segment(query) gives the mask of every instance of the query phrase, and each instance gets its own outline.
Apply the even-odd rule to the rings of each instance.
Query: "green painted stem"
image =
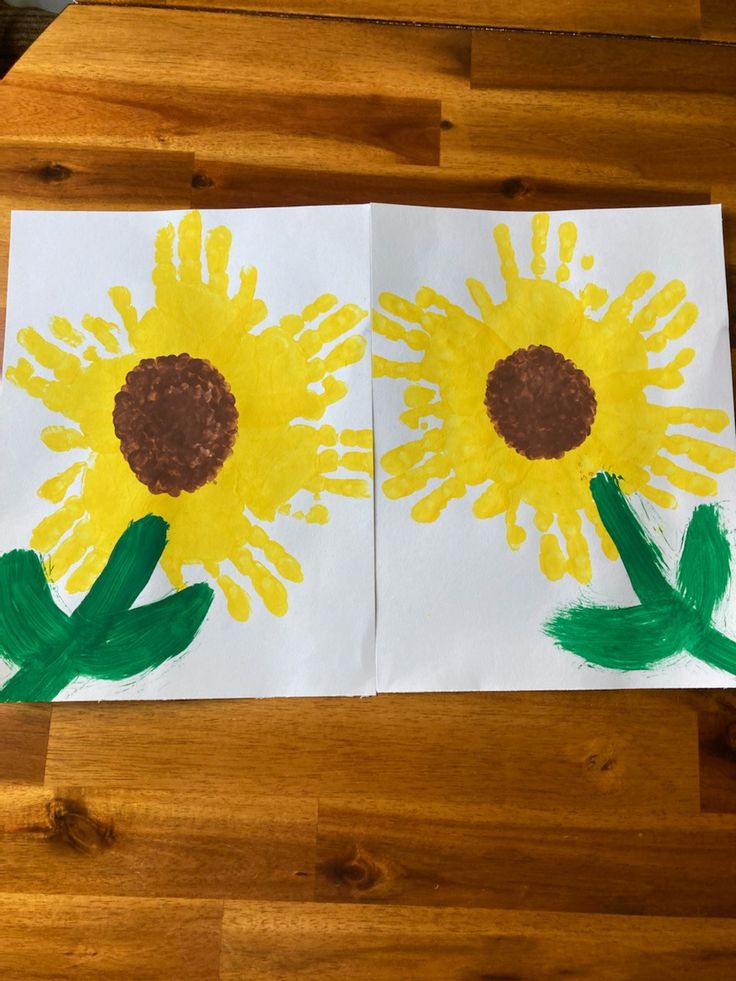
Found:
[[[642,604],[669,598],[670,588],[663,576],[664,564],[659,547],[640,524],[625,496],[621,491],[618,480],[609,473],[602,472],[593,477],[590,484],[591,493],[604,526],[615,543],[632,585]]]
[[[57,697],[76,677],[76,673],[71,665],[60,666],[55,672],[43,663],[39,665],[20,668],[6,683],[0,691],[0,702],[37,702],[50,701]]]
[[[736,674],[736,642],[712,628],[706,631],[699,643],[693,646],[692,653],[701,660],[716,668]]]

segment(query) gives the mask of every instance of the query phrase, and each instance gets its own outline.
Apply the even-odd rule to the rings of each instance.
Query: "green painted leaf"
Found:
[[[708,624],[714,611],[725,595],[730,579],[731,549],[726,533],[721,524],[717,507],[713,505],[700,505],[694,511],[685,534],[677,571],[677,582],[678,588],[685,601],[700,612]]]
[[[129,609],[147,584],[165,548],[168,527],[163,518],[152,514],[130,524],[116,544],[105,567],[73,615],[73,620],[98,623],[107,616]]]
[[[73,632],[69,619],[55,604],[39,556],[34,552],[26,550],[15,550],[0,556],[0,655],[19,666],[31,663],[42,662],[51,656],[54,651],[67,643]]]
[[[713,628],[705,632],[700,641],[693,645],[692,653],[699,658],[713,667],[736,674],[736,642]]]
[[[81,651],[76,662],[80,675],[109,680],[122,680],[152,669],[186,649],[192,641],[204,620],[212,602],[214,594],[209,584],[199,583],[156,602],[136,608],[110,618],[106,626],[104,641],[100,646]]]
[[[683,624],[669,601],[658,605],[619,608],[578,605],[557,612],[546,624],[544,630],[559,646],[593,664],[608,668],[628,671],[648,668],[660,661],[682,650],[681,641]]]

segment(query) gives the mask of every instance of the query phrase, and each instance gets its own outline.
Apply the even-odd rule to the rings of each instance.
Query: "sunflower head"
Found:
[[[85,591],[101,572],[117,539],[130,522],[150,513],[164,517],[171,531],[162,564],[175,587],[183,588],[185,566],[200,565],[220,584],[233,617],[247,619],[250,607],[248,582],[273,614],[282,615],[288,610],[285,581],[300,582],[301,565],[266,529],[279,513],[321,524],[330,516],[322,495],[369,496],[371,433],[364,430],[336,430],[326,418],[332,405],[348,393],[340,371],[363,358],[367,340],[357,329],[367,312],[352,304],[340,305],[333,294],[320,294],[302,310],[266,326],[267,307],[256,295],[257,270],[242,268],[232,291],[229,278],[231,233],[225,226],[212,229],[203,241],[201,215],[192,211],[181,220],[177,234],[171,224],[160,229],[155,242],[153,272],[155,304],[139,314],[129,288],[115,285],[108,293],[117,316],[110,320],[87,314],[78,327],[59,315],[50,320],[49,337],[28,326],[17,337],[30,356],[8,369],[7,377],[66,421],[46,427],[41,436],[50,450],[75,453],[74,462],[40,486],[39,495],[57,506],[35,528],[30,545],[46,555],[48,571],[55,580],[65,577],[68,591]]]
[[[113,425],[122,453],[134,475],[154,494],[166,493],[177,497],[182,491],[193,492],[215,478],[233,449],[238,429],[238,414],[233,394],[225,378],[209,361],[184,353],[142,359],[128,374],[114,401]]]
[[[477,488],[471,512],[481,520],[504,514],[509,547],[518,548],[528,535],[518,516],[520,505],[528,505],[540,534],[540,568],[551,580],[570,574],[585,584],[592,575],[586,521],[596,529],[607,557],[616,559],[616,547],[600,521],[588,485],[599,470],[619,475],[624,492],[638,491],[661,506],[675,507],[677,497],[661,483],[698,495],[715,495],[718,486],[713,476],[736,465],[734,450],[676,429],[683,425],[718,432],[728,426],[728,415],[721,410],[657,404],[648,399],[647,388],[677,389],[684,381],[682,370],[695,356],[693,348],[680,348],[666,366],[652,366],[650,357],[687,334],[699,314],[680,280],[670,281],[654,292],[655,276],[647,270],[637,274],[620,295],[610,300],[605,289],[591,281],[577,293],[568,287],[578,231],[571,220],[560,223],[557,268],[547,277],[549,215],[537,214],[531,220],[531,275],[525,277],[519,270],[508,226],[499,223],[494,232],[506,294],[495,301],[482,281],[466,281],[476,312],[468,311],[429,287],[422,287],[413,300],[387,293],[380,297],[382,309],[374,314],[374,330],[399,351],[394,359],[374,356],[374,374],[403,381],[406,408],[400,419],[421,435],[390,450],[380,460],[388,476],[382,487],[388,498],[414,498],[411,514],[419,522],[436,521],[450,502]],[[672,457],[680,456],[698,465],[700,470],[681,466]],[[581,267],[591,269],[593,257],[583,255]]]

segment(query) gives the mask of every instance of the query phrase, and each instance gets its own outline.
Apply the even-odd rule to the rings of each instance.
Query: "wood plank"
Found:
[[[29,146],[23,143],[4,141],[0,146],[0,209],[51,208],[55,209],[138,210],[188,207],[191,199],[191,179],[195,156],[190,152],[131,150],[82,146],[61,146],[52,143]]]
[[[736,7],[732,0],[700,0],[701,16],[701,36],[708,38],[713,38],[725,40],[736,40]]]
[[[317,801],[298,798],[280,799],[243,797],[235,790],[219,793],[104,791],[78,787],[34,788],[9,787],[0,797],[0,847],[3,891],[25,893],[169,897],[304,900],[312,899]]]
[[[217,981],[222,911],[221,902],[171,900],[117,899],[107,897],[49,896],[25,896],[0,893],[0,959],[3,981],[53,981],[57,979],[125,981],[158,981],[172,979],[179,981]]]
[[[419,23],[439,23],[570,31],[587,31],[628,34],[654,34],[668,36],[698,37],[700,33],[700,8],[697,0],[651,0],[647,3],[638,3],[634,0],[616,0],[603,4],[592,4],[587,0],[559,0],[554,4],[543,4],[535,0],[517,0],[513,5],[503,0],[466,0],[461,6],[450,0],[311,0],[105,0],[114,4],[129,5],[144,3],[172,7],[194,6],[200,9],[223,9],[247,12],[266,12],[307,16],[360,18]],[[725,6],[730,0],[703,0],[704,4]],[[718,18],[711,14],[715,22],[713,30],[717,30]],[[77,0],[81,3],[92,3],[96,0]]]
[[[409,908],[385,906],[361,907],[332,904],[260,904],[227,902],[223,924],[222,981],[280,981],[297,976],[305,981],[394,981],[399,978],[427,981],[495,981],[570,977],[602,981],[696,978],[711,981],[731,981],[736,971],[736,922],[728,920],[614,916],[461,909]]]
[[[132,9],[96,5],[85,9],[68,7],[9,74],[6,83],[45,84],[54,92],[70,90],[69,82],[101,83],[116,80],[128,86],[148,85],[165,92],[186,85],[190,124],[195,125],[214,93],[245,92],[273,95],[335,94],[372,96],[378,93],[396,98],[435,99],[451,91],[464,92],[469,86],[471,32],[436,28],[423,30],[390,25],[261,17],[243,17],[192,10]],[[70,38],[74,38],[74,57],[69,57]],[[299,58],[288,58],[291,51],[298,51]],[[126,49],[126,58],[120,58],[121,46]],[[127,92],[117,92],[122,103]]]
[[[60,147],[84,143],[115,148],[154,149],[158,146],[177,151],[203,150],[225,159],[260,159],[282,163],[292,160],[318,162],[333,154],[349,164],[438,164],[441,114],[439,100],[400,99],[387,96],[282,94],[262,93],[247,99],[248,92],[231,91],[203,101],[199,109],[193,112],[190,93],[170,77],[168,85],[129,85],[122,91],[118,80],[83,84],[71,91],[30,87],[12,80],[9,75],[5,93],[13,98],[4,121],[17,140],[33,144],[58,140]]]
[[[0,709],[0,785],[7,783],[38,784],[43,782],[51,711],[50,705],[30,704],[1,704]],[[2,794],[7,789],[3,787]]]
[[[628,815],[607,814],[591,819],[563,810],[529,812],[504,808],[403,802],[320,801],[317,860],[316,899],[323,901],[429,906],[458,906],[643,915],[736,917],[736,885],[733,860],[736,849],[736,818],[715,816],[673,817],[663,813],[646,820],[631,819]]]
[[[730,128],[736,101],[729,95],[678,91],[677,73],[668,73],[671,91],[628,93],[539,92],[513,88],[468,91],[466,47],[453,39],[468,32],[314,22],[305,46],[299,38],[303,23],[267,18],[239,18],[182,11],[99,9],[68,8],[12,73],[4,85],[7,125],[18,139],[36,140],[46,130],[57,140],[133,146],[195,148],[200,156],[244,164],[394,174],[409,163],[432,164],[441,132],[441,168],[448,171],[481,169],[507,179],[538,173],[558,182],[596,184],[651,181],[699,186],[705,194],[714,180],[729,180],[736,166]],[[558,45],[569,41],[561,36],[536,36],[548,64],[559,64]],[[193,37],[206,31],[221,64],[210,55],[191,61]],[[305,50],[303,70],[283,71],[283,50]],[[76,33],[89,38],[77,59],[63,57]],[[79,16],[92,15],[89,32],[75,31]],[[190,91],[211,93],[192,111]],[[117,58],[120,44],[130,49],[130,58]],[[156,69],[163,62],[168,67],[165,83]],[[690,86],[705,84],[695,71]],[[255,73],[242,71],[252,60]],[[527,72],[523,84],[534,82]],[[439,119],[440,97],[445,111]]]
[[[664,693],[639,691],[378,696],[370,699],[318,698],[179,703],[57,704],[53,712],[46,773],[49,785],[78,784],[99,787],[174,789],[185,784],[191,791],[224,791],[234,780],[241,795],[367,797],[382,799],[448,800],[489,803],[502,799],[512,806],[532,805],[543,798],[551,808],[562,805],[595,811],[617,808],[629,814],[657,811],[665,799],[671,813],[694,813],[698,805],[696,712]]]
[[[276,167],[207,158],[197,155],[193,179],[192,204],[200,208],[244,207],[381,202],[431,206],[504,210],[563,210],[567,209],[710,204],[710,192],[699,185],[655,183],[613,179],[605,183],[550,181],[542,171],[509,177],[496,168],[479,166],[465,169],[454,169],[406,166],[392,173],[347,171]]]
[[[730,93],[736,92],[736,46],[679,41],[564,35],[551,39],[547,35],[522,32],[497,32],[473,31],[472,43],[471,83],[474,88],[582,89],[587,90],[713,92]]]
[[[736,694],[720,691],[701,696],[699,708],[700,784],[701,807],[704,811],[736,814]]]
[[[734,96],[667,92],[514,91],[509,89],[500,91],[474,92],[463,98],[443,101],[443,118],[453,124],[442,131],[441,165],[449,169],[472,167],[479,159],[505,173],[522,173],[530,167],[547,173],[550,180],[600,182],[627,179],[709,185],[732,180],[736,165],[736,155],[731,122],[736,109]]]

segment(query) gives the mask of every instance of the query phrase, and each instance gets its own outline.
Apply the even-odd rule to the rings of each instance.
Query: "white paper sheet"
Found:
[[[376,205],[193,213],[14,213],[0,430],[4,466],[0,472],[0,700],[176,698],[361,694],[388,691],[723,686],[736,674],[736,604],[725,582],[736,534],[736,463],[720,208],[715,207],[517,214]],[[169,523],[168,541],[138,596],[122,601],[135,577],[112,546],[146,530],[138,559],[159,533],[161,517]],[[143,631],[152,603],[182,603],[161,646],[155,625]],[[624,514],[627,535],[642,533],[649,558],[639,569],[612,516]],[[148,649],[160,655],[157,667],[132,670]],[[585,617],[610,626],[580,640]],[[202,623],[191,642],[174,643],[198,617]],[[685,535],[697,549],[677,568]],[[167,430],[175,402],[174,431],[188,434],[172,445]],[[624,545],[625,565],[603,525]]]
[[[521,485],[518,468],[547,474],[535,492],[565,550],[557,513],[575,524],[569,499],[558,498],[555,466],[571,459],[527,460],[507,446],[495,430],[484,404],[487,377],[497,360],[532,345],[546,345],[575,360],[566,343],[599,383],[597,415],[573,472],[582,487],[599,466],[631,476],[638,468],[651,474],[652,454],[635,446],[648,419],[623,398],[616,411],[629,416],[614,445],[601,447],[608,403],[628,383],[641,393],[635,371],[665,365],[687,347],[696,352],[676,388],[645,387],[646,400],[665,406],[706,407],[728,413],[715,434],[691,425],[670,425],[669,434],[690,435],[734,448],[733,413],[720,207],[709,207],[554,213],[547,220],[530,215],[379,206],[372,211],[373,299],[375,309],[391,322],[376,323],[374,356],[401,363],[387,369],[380,364],[373,384],[376,459],[378,691],[719,686],[733,684],[733,676],[685,653],[642,670],[623,671],[594,666],[555,645],[542,626],[557,610],[580,601],[605,606],[628,606],[638,602],[622,563],[605,558],[590,519],[583,517],[579,532],[588,542],[591,566],[581,583],[567,573],[554,582],[541,572],[538,554],[543,533],[535,525],[535,512],[523,494],[510,533],[518,548],[509,548],[505,518]],[[590,281],[607,291],[608,300],[586,314],[596,323],[643,269],[655,274],[632,291],[630,321],[672,279],[682,282],[660,299],[662,321],[632,324],[627,331],[649,338],[689,303],[697,304],[697,319],[686,332],[687,308],[671,330],[676,335],[660,352],[638,347],[638,365],[623,364],[626,329],[596,330],[564,323],[581,305],[574,299]],[[678,507],[664,509],[634,493],[631,499],[645,526],[660,543],[669,567],[674,569],[684,529],[696,505],[715,498],[694,496],[655,474],[648,484],[672,493]],[[655,454],[716,482],[725,525],[736,529],[736,483],[731,459],[725,473],[715,473],[672,452],[656,446]],[[476,518],[472,505],[496,481],[496,517]],[[736,604],[730,596],[715,615],[720,628],[736,637]],[[516,257],[504,246],[506,268],[502,271],[493,231],[504,225]],[[442,485],[453,495],[442,510],[431,501],[411,509]],[[511,317],[478,307],[468,291],[468,279],[481,305],[509,303]],[[424,447],[402,460],[395,448],[422,439]],[[503,275],[514,278],[513,261],[526,284],[512,294]],[[507,347],[488,347],[487,333],[501,330]],[[557,313],[559,294],[569,291],[564,318]],[[407,470],[417,489],[407,492]],[[437,476],[420,475],[428,465]],[[419,415],[431,401],[436,407]],[[409,377],[386,377],[386,371]]]
[[[218,363],[232,349],[210,340],[230,317],[232,329],[260,335],[277,324],[272,345],[256,366],[262,376],[251,404],[239,404],[239,440],[256,444],[228,496],[209,493],[233,479],[226,471],[238,456],[238,445],[213,481],[193,493],[147,495],[147,502],[132,498],[134,485],[146,495],[147,489],[130,473],[121,478],[120,495],[131,494],[130,513],[112,503],[114,484],[106,489],[116,534],[148,508],[155,513],[168,496],[166,515],[186,507],[192,559],[207,552],[208,526],[227,538],[242,513],[300,564],[303,581],[291,582],[256,542],[243,544],[281,585],[267,587],[288,595],[288,613],[270,612],[250,578],[223,555],[219,570],[192,562],[181,570],[185,583],[211,582],[216,595],[205,622],[188,650],[152,671],[121,682],[78,677],[60,692],[61,700],[363,694],[375,691],[373,525],[370,474],[351,468],[371,459],[370,447],[352,446],[351,431],[370,439],[371,415],[369,328],[369,211],[368,207],[276,209],[203,213],[204,238],[220,225],[230,230],[232,242],[226,263],[229,285],[217,310],[176,340],[162,337],[159,355],[179,354],[198,337],[189,353],[210,359],[226,378],[253,370],[249,363]],[[4,465],[0,471],[0,552],[28,547],[38,524],[62,505],[37,496],[39,486],[75,461],[88,462],[98,444],[62,453],[49,450],[39,438],[47,426],[76,426],[11,381],[8,370],[25,357],[42,378],[55,377],[18,340],[18,332],[32,325],[42,338],[85,364],[86,347],[94,345],[102,358],[115,359],[84,319],[87,314],[109,321],[123,357],[131,343],[108,293],[109,287],[126,286],[139,317],[159,303],[152,275],[157,232],[168,225],[176,234],[173,257],[189,234],[188,269],[171,275],[196,280],[192,224],[183,235],[182,212],[132,214],[15,212],[13,218],[0,431]],[[260,473],[266,481],[293,465],[278,444],[288,427],[326,427],[292,488],[267,494],[259,492]],[[255,294],[269,310],[262,322],[249,328],[246,307],[234,313],[231,300],[240,290],[240,269],[257,268]],[[85,377],[74,378],[69,385],[86,390],[98,416],[94,432],[112,440],[111,390],[99,390]],[[243,588],[250,597],[250,616],[243,622],[230,615],[222,589],[214,583],[219,571]],[[296,396],[322,392],[321,374],[334,380],[322,417],[302,418]],[[303,487],[310,466],[315,480],[364,481],[364,496],[343,496],[344,483],[313,492]],[[154,601],[173,590],[159,566],[138,603]],[[75,567],[54,586],[59,605],[68,612],[80,602],[80,594],[67,591]],[[75,347],[52,336],[52,317],[65,317],[82,342]],[[326,324],[323,348],[310,335],[344,305],[351,305],[347,326]],[[283,390],[278,421],[263,413],[263,390],[277,395]],[[185,320],[194,300],[174,286],[173,300]],[[176,518],[164,557],[185,532]],[[102,526],[106,520],[98,494],[91,520]],[[145,353],[154,354],[157,325],[152,322]],[[357,347],[344,358],[335,350],[348,338]],[[14,672],[15,664],[0,665],[0,684]],[[279,439],[271,439],[269,426],[280,421]],[[78,477],[65,498],[82,493]],[[109,466],[103,454],[97,457],[98,472]],[[307,322],[301,327],[294,318],[306,309]],[[238,388],[248,403],[247,377]],[[201,262],[207,284],[207,264],[203,247]],[[277,505],[274,515],[264,514],[269,504]],[[93,497],[85,495],[83,512]]]

